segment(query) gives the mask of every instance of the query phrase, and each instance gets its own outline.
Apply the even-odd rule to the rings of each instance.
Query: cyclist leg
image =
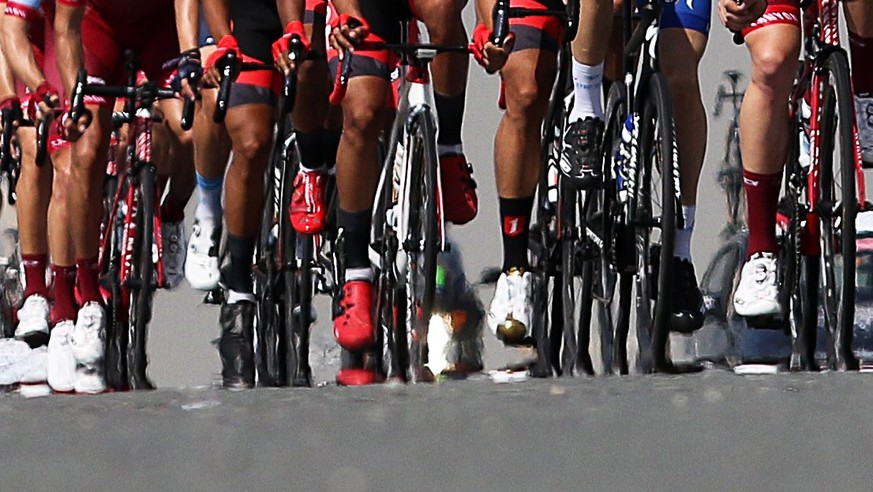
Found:
[[[574,103],[564,133],[564,148],[561,158],[562,173],[578,186],[583,187],[597,186],[602,179],[600,148],[603,131],[603,110],[602,83],[605,57],[612,25],[611,21],[613,8],[611,0],[583,0],[580,5],[579,29],[572,44],[573,60]]]
[[[221,204],[225,173],[230,153],[230,141],[223,124],[215,123],[212,118],[214,112],[217,90],[213,89],[201,89],[201,100],[197,102],[193,130],[195,176],[198,194],[198,200],[194,215],[194,223],[188,243],[188,250],[185,265],[185,276],[191,286],[196,289],[208,291],[217,288],[220,277],[219,266],[219,246],[223,216],[222,204]],[[208,44],[201,47],[201,59],[206,61],[215,49],[214,44]],[[211,42],[211,35],[201,40],[201,44]]]
[[[530,221],[536,189],[540,174],[541,142],[541,125],[548,108],[550,94],[557,68],[556,59],[557,39],[544,30],[521,24],[512,27],[517,37],[515,47],[501,73],[505,89],[505,112],[500,122],[495,139],[495,171],[499,201],[503,254],[503,269],[489,311],[488,322],[492,331],[506,344],[518,344],[530,336],[532,309],[532,278],[528,261],[528,245]]]
[[[846,16],[850,45],[850,57],[852,64],[852,83],[855,94],[855,105],[857,116],[858,133],[863,161],[867,166],[873,166],[873,70],[870,66],[870,61],[873,57],[873,1],[867,0],[853,0],[845,2]]]
[[[777,206],[782,178],[782,168],[787,155],[789,140],[788,100],[796,72],[796,65],[800,44],[800,34],[797,5],[783,4],[772,2],[767,8],[768,12],[777,9],[785,14],[778,16],[764,16],[771,18],[788,19],[780,23],[767,24],[765,17],[754,27],[743,32],[751,56],[752,66],[751,80],[745,94],[740,115],[740,142],[744,171],[744,186],[747,202],[747,220],[749,233],[747,261],[742,270],[740,282],[734,300],[736,313],[743,316],[775,315],[781,312],[776,275],[776,257],[778,246],[775,235]]]
[[[698,74],[700,61],[706,48],[711,11],[710,0],[695,0],[691,2],[665,3],[662,11],[659,37],[661,70],[668,82],[675,123],[676,141],[679,158],[683,221],[683,227],[676,229],[674,252],[674,271],[677,279],[673,282],[673,326],[687,333],[702,326],[705,312],[703,297],[698,285],[691,257],[691,242],[695,219],[698,183],[706,150],[707,126],[707,117],[701,98]]]
[[[252,76],[270,81],[275,78],[273,71],[245,72],[233,86],[225,121],[228,134],[232,143],[233,155],[225,177],[225,219],[227,238],[228,264],[222,269],[221,276],[228,293],[221,309],[222,335],[219,346],[223,367],[224,387],[233,388],[251,387],[254,383],[254,357],[252,341],[256,301],[253,291],[253,281],[251,267],[263,210],[264,176],[269,160],[273,136],[274,118],[277,93],[270,89],[270,83],[258,85],[247,83]]]
[[[472,168],[464,155],[461,135],[469,64],[469,55],[465,53],[444,53],[437,56],[431,64],[433,79],[434,101],[440,126],[437,143],[440,160],[441,181],[443,189],[446,220],[456,224],[464,224],[475,218],[478,210],[478,200],[475,181],[471,178]],[[462,46],[467,43],[468,37],[461,14],[467,0],[411,0],[411,5],[415,16],[425,23],[431,42],[436,44]]]

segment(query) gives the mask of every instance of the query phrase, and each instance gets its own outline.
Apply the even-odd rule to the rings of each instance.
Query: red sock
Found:
[[[51,311],[51,316],[52,326],[62,321],[75,320],[76,316],[76,305],[74,299],[74,293],[76,274],[76,266],[65,266],[51,265],[52,277],[52,290],[54,301]]]
[[[86,259],[80,259],[76,261],[78,270],[77,281],[78,292],[82,305],[91,302],[101,302],[102,299],[99,288],[98,258]]]
[[[870,61],[873,60],[873,38],[866,38],[849,31],[850,49],[850,54],[852,70],[852,81],[855,94],[858,95],[864,94],[873,95],[873,70],[870,66]]]
[[[747,204],[747,218],[749,234],[747,256],[751,258],[752,254],[764,252],[777,253],[778,249],[775,232],[777,208],[782,178],[782,173],[770,174],[758,174],[743,169],[743,178]]]
[[[35,294],[48,298],[48,289],[46,283],[46,278],[47,254],[35,254],[37,255],[24,254],[21,261],[24,269],[26,283],[25,298]]]

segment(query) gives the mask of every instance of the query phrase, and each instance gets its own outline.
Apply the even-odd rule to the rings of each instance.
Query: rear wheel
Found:
[[[842,52],[833,52],[828,56],[822,96],[819,183],[816,211],[819,219],[821,252],[821,292],[825,323],[834,348],[834,358],[829,365],[838,370],[853,370],[858,368],[858,362],[852,351],[855,306],[856,238],[855,222],[859,207],[856,190],[856,159],[857,155],[853,101],[849,77],[848,61]]]

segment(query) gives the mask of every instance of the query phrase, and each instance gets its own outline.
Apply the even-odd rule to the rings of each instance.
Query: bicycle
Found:
[[[583,283],[594,286],[584,298],[583,310],[591,310],[593,301],[597,301],[599,311],[613,331],[612,372],[628,374],[628,336],[631,325],[636,328],[639,364],[643,372],[683,373],[703,370],[696,364],[680,365],[672,361],[669,352],[669,336],[672,330],[689,334],[691,328],[676,325],[671,319],[672,308],[671,287],[675,228],[682,225],[678,162],[672,113],[666,79],[659,70],[657,55],[660,8],[658,0],[650,0],[638,7],[639,20],[634,29],[631,3],[626,1],[623,8],[624,62],[625,81],[611,85],[607,99],[605,132],[602,151],[605,181],[602,188],[591,193],[592,206],[587,209],[587,219],[593,225],[586,232],[597,253],[590,266],[583,270]]]
[[[118,173],[118,181],[110,187],[111,205],[105,217],[98,263],[107,316],[105,371],[108,387],[119,390],[155,388],[146,373],[148,361],[146,347],[148,324],[151,320],[153,292],[165,283],[162,250],[160,203],[162,189],[156,179],[156,170],[151,153],[152,124],[163,120],[151,111],[153,103],[160,99],[176,98],[176,93],[172,89],[160,88],[153,80],[137,86],[136,76],[139,66],[134,54],[127,51],[125,66],[129,73],[128,84],[123,86],[108,86],[88,83],[86,70],[80,69],[72,96],[71,113],[75,121],[85,110],[84,99],[87,95],[112,98],[126,98],[124,110],[113,114],[114,125],[129,124],[126,168]],[[182,128],[189,129],[193,120],[193,101],[185,100]]]
[[[296,76],[285,77],[275,138],[266,177],[264,208],[254,262],[255,295],[258,300],[258,314],[256,326],[256,372],[259,386],[311,386],[312,380],[309,362],[309,342],[310,330],[315,321],[312,299],[316,292],[316,278],[322,278],[323,265],[316,256],[324,241],[330,241],[332,226],[328,224],[323,234],[308,235],[296,233],[290,222],[289,209],[293,192],[292,183],[300,164],[296,142],[289,120],[296,97]],[[273,70],[274,66],[260,63],[238,63],[236,53],[229,52],[216,62],[216,67],[221,75],[214,120],[221,123],[227,110],[233,81],[239,72],[251,70]],[[289,39],[289,54],[294,61],[302,59],[302,45],[298,37]]]
[[[826,366],[836,370],[856,370],[860,365],[852,350],[854,323],[856,275],[856,242],[855,219],[866,203],[863,169],[858,141],[847,53],[840,45],[838,1],[832,0],[808,0],[802,3],[802,25],[812,26],[804,35],[803,59],[790,99],[791,146],[786,166],[783,196],[787,208],[783,222],[782,260],[780,285],[783,302],[783,315],[792,337],[792,349],[789,367],[793,370],[818,370],[815,352],[818,322],[820,313],[826,329]],[[809,136],[809,164],[801,165],[799,143],[803,131]],[[807,130],[800,109],[803,99],[811,102],[811,115]]]

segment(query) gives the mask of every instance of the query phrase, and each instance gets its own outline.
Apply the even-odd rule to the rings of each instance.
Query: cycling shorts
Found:
[[[510,31],[514,33],[516,39],[513,51],[520,51],[532,49],[543,50],[558,53],[563,32],[563,21],[553,16],[530,16],[510,19]],[[541,10],[565,10],[564,2],[558,0],[511,0],[511,7]]]
[[[160,10],[143,17],[108,17],[96,8],[89,8],[86,12],[82,25],[82,34],[85,53],[85,67],[90,75],[110,85],[119,85],[127,83],[124,54],[128,48],[138,54],[141,69],[150,80],[168,80],[172,71],[164,70],[162,66],[165,62],[176,57],[180,51],[176,31],[175,14],[172,8]],[[110,106],[113,101],[106,101]]]
[[[233,33],[239,44],[243,63],[261,63],[272,64],[272,43],[281,37],[284,31],[278,13],[275,0],[231,0],[230,5],[231,18],[233,22]],[[258,70],[256,71],[244,71],[240,73],[233,85],[228,103],[228,108],[250,104],[258,104],[275,105],[281,92],[282,76],[277,70]]]
[[[710,27],[712,0],[671,0],[663,2],[660,23],[660,28],[679,28],[693,30],[708,36]]]
[[[770,0],[765,10],[764,14],[749,27],[742,31],[742,35],[745,36],[754,31],[770,25],[785,24],[800,27],[800,0]]]

